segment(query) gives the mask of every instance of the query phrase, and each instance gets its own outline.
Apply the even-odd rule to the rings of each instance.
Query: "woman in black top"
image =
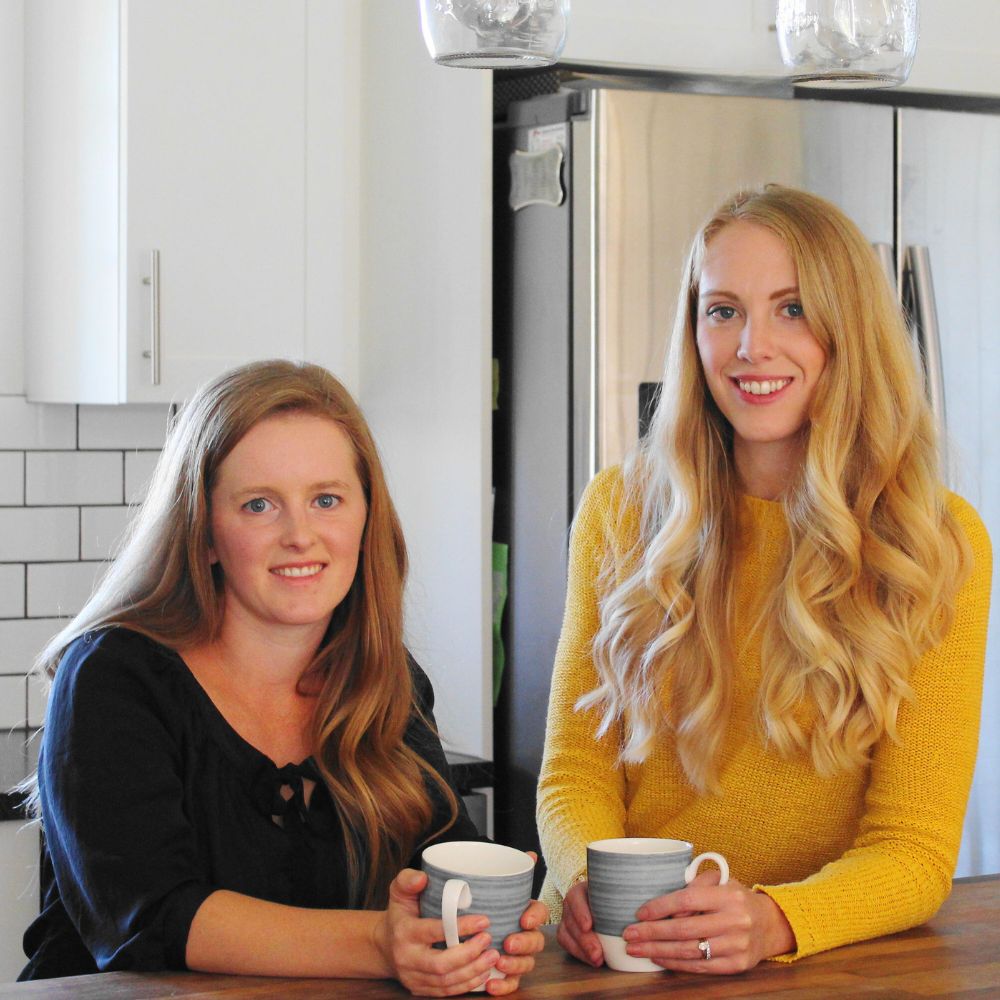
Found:
[[[40,662],[54,677],[40,756],[37,795],[45,839],[42,913],[25,934],[26,979],[104,971],[179,968],[247,974],[396,978],[415,994],[451,996],[483,983],[494,965],[508,975],[486,985],[493,996],[513,991],[542,946],[543,905],[530,904],[518,935],[491,944],[483,917],[464,916],[458,929],[470,939],[446,952],[431,946],[444,938],[440,921],[419,918],[418,901],[426,877],[406,867],[429,842],[477,836],[455,792],[433,722],[431,684],[403,648],[401,611],[406,551],[373,441],[358,407],[335,379],[317,366],[267,361],[235,370],[207,385],[185,407],[171,433],[127,542],[84,610],[43,652]]]

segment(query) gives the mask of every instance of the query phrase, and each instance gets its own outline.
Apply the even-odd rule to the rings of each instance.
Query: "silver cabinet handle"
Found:
[[[931,406],[938,424],[943,471],[948,468],[945,458],[945,443],[946,413],[940,335],[928,246],[910,245],[906,250],[904,275],[907,294],[906,301],[909,310],[913,332],[923,363],[926,387]]]
[[[160,383],[160,256],[159,251],[154,249],[150,253],[150,276],[143,278],[143,284],[151,287],[150,302],[150,349],[143,351],[143,357],[151,359],[151,384],[157,387]]]

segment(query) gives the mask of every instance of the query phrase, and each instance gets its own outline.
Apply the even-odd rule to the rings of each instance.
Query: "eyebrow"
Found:
[[[310,484],[307,488],[307,492],[318,491],[347,491],[351,488],[349,482],[338,480],[331,480]],[[274,492],[281,492],[276,487],[265,485],[243,487],[232,492],[231,497],[236,498],[243,496]]]
[[[737,299],[740,297],[735,293],[722,289],[710,289],[699,294],[699,299],[715,296],[720,296]],[[783,297],[789,294],[799,294],[799,286],[790,286],[785,288],[777,290],[769,295],[769,300],[775,300]]]

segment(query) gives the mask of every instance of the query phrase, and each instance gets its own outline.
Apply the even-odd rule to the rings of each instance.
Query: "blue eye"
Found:
[[[268,500],[259,497],[250,500],[243,505],[243,508],[254,514],[264,513],[269,510],[272,506]]]
[[[340,503],[340,499],[334,495],[328,494],[321,494],[316,499],[316,505],[323,509],[332,509]]]
[[[707,314],[708,316],[726,321],[733,319],[736,315],[736,308],[726,305],[717,305],[708,309]]]
[[[783,308],[787,315],[791,318],[802,318],[804,315],[804,310],[801,303],[795,302],[787,303]]]

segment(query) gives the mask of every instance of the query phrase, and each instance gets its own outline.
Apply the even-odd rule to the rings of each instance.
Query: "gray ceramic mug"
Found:
[[[488,932],[492,938],[492,946],[501,951],[508,936],[521,930],[520,917],[531,901],[534,861],[528,854],[510,847],[484,842],[453,841],[434,845],[422,851],[422,868],[428,877],[428,884],[420,898],[420,916],[443,919],[446,947],[455,947],[459,942],[457,918],[467,913],[486,915],[490,921]],[[504,974],[494,969],[490,978],[504,978]]]
[[[685,841],[656,838],[618,838],[592,842],[587,846],[589,903],[594,922],[594,929],[601,942],[607,966],[620,971],[663,972],[662,968],[647,958],[627,955],[624,929],[637,922],[636,911],[649,900],[684,887],[695,877],[702,862],[710,859],[720,867],[722,884],[728,881],[729,871],[725,858],[715,852],[706,852],[691,860],[693,846]]]

